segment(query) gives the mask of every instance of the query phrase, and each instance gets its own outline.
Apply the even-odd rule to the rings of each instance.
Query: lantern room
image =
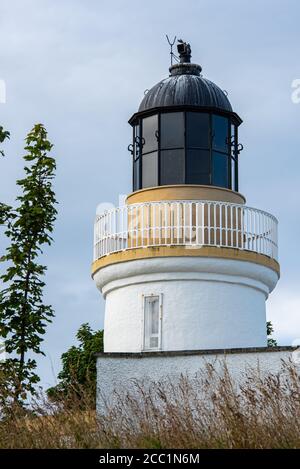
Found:
[[[242,121],[238,115],[233,111],[226,92],[222,90],[216,85],[202,76],[200,66],[191,62],[191,50],[188,43],[178,43],[179,62],[170,67],[170,76],[157,84],[146,93],[139,107],[138,112],[133,115],[129,121],[133,128],[133,143],[127,148],[131,151],[133,158],[133,191],[156,186],[189,184],[217,186],[238,191],[238,157],[242,147],[238,140],[238,128]]]

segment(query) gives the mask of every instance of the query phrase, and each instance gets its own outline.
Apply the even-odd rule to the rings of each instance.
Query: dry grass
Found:
[[[19,409],[13,409],[9,417],[0,422],[0,448],[211,448],[300,448],[300,382],[299,375],[292,364],[285,363],[280,374],[270,374],[261,378],[256,370],[249,372],[242,386],[237,386],[224,365],[221,372],[210,366],[193,379],[182,376],[180,382],[174,383],[170,380],[147,384],[136,382],[130,393],[119,393],[114,396],[115,404],[106,409],[106,415],[96,418],[95,411],[91,409],[92,399],[88,396],[80,400],[71,397],[57,405],[41,399],[33,404],[33,412],[25,414]]]

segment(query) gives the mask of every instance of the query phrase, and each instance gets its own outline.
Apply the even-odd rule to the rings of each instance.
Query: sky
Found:
[[[248,205],[269,211],[279,219],[279,252],[282,277],[267,303],[267,317],[272,321],[279,344],[288,345],[300,337],[300,280],[298,242],[300,234],[299,204],[300,200],[299,156],[300,138],[300,104],[292,101],[292,82],[300,77],[300,3],[295,0],[280,1],[274,0],[229,0],[141,1],[63,0],[0,0],[0,98],[5,83],[6,93],[5,103],[0,101],[0,124],[11,133],[11,139],[3,145],[7,157],[0,160],[0,200],[12,205],[17,194],[15,180],[23,176],[24,137],[36,122],[43,122],[54,145],[53,154],[57,160],[56,193],[59,204],[53,245],[45,250],[42,259],[47,266],[45,301],[53,305],[55,312],[53,323],[48,326],[43,347],[47,356],[38,359],[38,370],[44,387],[55,384],[62,353],[75,343],[75,334],[81,324],[87,321],[93,329],[103,328],[104,303],[91,278],[94,216],[98,203],[118,203],[119,195],[131,192],[131,162],[127,147],[131,139],[131,128],[127,121],[136,110],[146,90],[168,75],[169,49],[165,36],[182,38],[192,45],[192,61],[201,64],[204,76],[226,90],[232,106],[244,121],[240,129],[240,141],[245,145],[240,160],[240,190],[246,197]],[[5,248],[5,240],[0,231],[0,248]]]

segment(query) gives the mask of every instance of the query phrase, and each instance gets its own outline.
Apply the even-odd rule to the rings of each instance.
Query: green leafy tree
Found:
[[[11,207],[10,207],[5,204],[1,202],[0,203],[0,225],[4,224],[7,220],[9,218],[10,214]],[[10,138],[10,134],[9,132],[4,130],[2,126],[0,126],[0,144],[4,142],[5,139],[9,139]],[[0,150],[0,156],[4,156],[4,154],[3,150]],[[0,259],[1,261],[1,257]]]
[[[0,225],[4,225],[7,222],[11,215],[11,209],[13,208],[5,204],[0,202]],[[0,260],[3,260],[1,257]]]
[[[0,126],[0,143],[3,143],[5,139],[9,139],[10,138],[10,134],[9,132],[4,130],[3,126]],[[0,150],[0,155],[3,156],[4,156],[4,154],[3,150]]]
[[[271,336],[274,331],[273,326],[270,320],[269,322],[268,320],[267,325],[267,336]],[[268,347],[276,347],[277,345],[277,341],[274,339],[270,337],[268,337]]]
[[[96,359],[95,354],[98,352],[103,352],[103,330],[97,331],[92,330],[88,323],[81,325],[76,335],[76,337],[79,342],[79,346],[73,346],[66,352],[61,355],[62,365],[62,370],[58,375],[59,383],[54,387],[48,389],[47,393],[49,397],[55,400],[75,393],[80,398],[82,393],[88,393],[95,398],[96,392]]]
[[[55,207],[56,201],[52,186],[56,165],[55,159],[49,155],[53,145],[47,140],[47,132],[42,124],[36,124],[27,137],[25,149],[27,153],[24,157],[26,164],[24,169],[25,177],[17,182],[21,189],[21,195],[17,197],[18,207],[10,212],[6,225],[5,234],[11,242],[5,253],[4,259],[8,264],[6,271],[1,277],[5,287],[0,293],[0,336],[5,339],[6,351],[11,357],[1,364],[2,371],[10,382],[14,400],[20,402],[26,398],[28,392],[35,393],[34,386],[40,379],[35,372],[37,362],[32,358],[28,358],[28,353],[42,354],[41,345],[46,328],[54,314],[51,306],[43,304],[43,289],[45,285],[43,278],[46,270],[46,266],[38,264],[38,257],[42,252],[42,245],[51,245],[53,226],[57,212]]]

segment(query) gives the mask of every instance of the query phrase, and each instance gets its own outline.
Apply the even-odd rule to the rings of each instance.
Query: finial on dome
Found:
[[[190,63],[191,61],[191,47],[189,43],[187,43],[181,39],[178,39],[177,50],[179,55],[180,63]]]
[[[170,76],[181,75],[197,75],[199,76],[202,70],[201,66],[196,64],[191,64],[191,48],[190,44],[186,42],[179,38],[177,46],[177,50],[179,55],[179,63],[173,65],[169,68]],[[178,61],[178,56],[177,59]]]

